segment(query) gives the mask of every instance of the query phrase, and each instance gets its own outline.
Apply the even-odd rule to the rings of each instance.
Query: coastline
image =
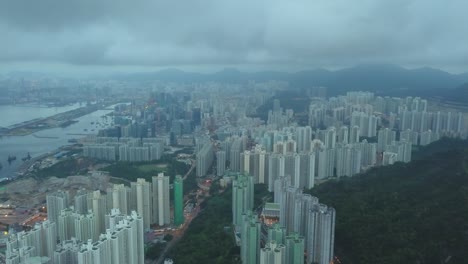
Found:
[[[8,127],[2,127],[2,130],[0,130],[0,136],[24,136],[32,134],[43,130],[55,128],[60,127],[66,127],[71,125],[77,122],[75,119],[99,110],[107,110],[109,106],[114,105],[119,102],[108,102],[103,104],[94,104],[67,111],[43,118],[37,118],[19,123]]]
[[[17,178],[27,173],[28,169],[34,162],[55,154],[68,148],[79,139],[87,136],[96,134],[99,128],[105,128],[112,125],[112,121],[105,123],[102,122],[102,118],[112,112],[109,108],[113,104],[107,105],[105,110],[97,109],[89,113],[80,112],[85,114],[76,118],[76,122],[68,126],[64,127],[60,126],[51,128],[45,128],[31,134],[16,136],[11,135],[0,137],[0,160],[3,164],[3,168],[0,172],[0,178]],[[9,155],[17,157],[17,160],[10,163],[6,162]],[[27,156],[27,152],[31,154],[31,160],[22,161],[22,158]],[[101,122],[101,125],[98,129],[94,123]],[[95,128],[96,131],[90,132]],[[88,129],[89,132],[83,132]]]

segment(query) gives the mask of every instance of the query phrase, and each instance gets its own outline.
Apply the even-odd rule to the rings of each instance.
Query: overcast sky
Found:
[[[364,63],[392,63],[410,67],[426,66],[440,68],[454,72],[468,71],[468,0],[264,0],[205,0],[164,0],[0,0],[0,70],[17,69],[31,70],[62,69],[74,70],[93,69],[113,70],[170,68],[195,69],[217,69],[234,66],[243,69],[272,69],[295,70],[318,68],[339,68]]]

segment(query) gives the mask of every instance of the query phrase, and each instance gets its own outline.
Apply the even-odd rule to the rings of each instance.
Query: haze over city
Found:
[[[0,0],[0,264],[204,264],[338,264],[465,263],[468,256],[468,73],[468,1],[378,0],[349,1],[343,0],[200,1],[46,0]]]
[[[193,1],[188,3],[179,1],[71,1],[12,1],[2,0],[0,4],[0,33],[3,37],[0,48],[0,64],[3,71],[10,69],[33,71],[62,72],[82,72],[90,74],[94,72],[133,71],[166,68],[177,68],[200,71],[211,71],[233,66],[250,70],[279,70],[294,71],[318,68],[336,69],[367,63],[391,63],[413,68],[420,67],[431,67],[453,72],[466,71],[468,31],[466,26],[468,19],[464,13],[468,6],[466,1],[458,0],[447,2],[415,0],[406,1],[361,1],[357,3],[342,0],[330,1]]]

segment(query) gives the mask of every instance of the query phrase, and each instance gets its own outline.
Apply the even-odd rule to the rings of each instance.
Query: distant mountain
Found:
[[[465,83],[454,89],[447,91],[443,97],[447,100],[452,101],[463,103],[468,103],[468,83]]]
[[[158,80],[176,82],[203,82],[207,81],[226,82],[245,82],[250,80],[261,81],[272,80],[287,81],[291,84],[291,88],[296,89],[317,86],[326,86],[329,90],[329,95],[337,95],[347,91],[358,90],[363,90],[372,91],[378,94],[395,96],[420,95],[423,91],[425,96],[438,95],[454,87],[458,87],[464,83],[468,83],[468,73],[462,74],[452,74],[436,69],[430,68],[406,69],[399,66],[388,64],[366,64],[334,71],[320,69],[310,70],[291,73],[274,71],[265,71],[250,73],[246,72],[242,72],[236,69],[228,68],[218,72],[206,74],[187,72],[174,69],[169,69],[155,72],[120,75],[113,77],[138,81]]]

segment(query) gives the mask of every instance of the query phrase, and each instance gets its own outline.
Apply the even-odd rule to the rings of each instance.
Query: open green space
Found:
[[[467,263],[468,255],[468,174],[466,170],[468,159],[467,142],[459,140],[444,140],[422,148],[416,153],[417,159],[408,164],[400,163],[389,166],[372,169],[366,173],[352,177],[324,183],[309,191],[313,195],[317,196],[321,202],[336,208],[335,255],[345,264],[369,264],[379,263],[383,264],[412,263]]]
[[[69,157],[61,160],[57,163],[47,168],[42,169],[35,172],[35,176],[39,178],[47,178],[53,176],[59,178],[63,178],[67,177],[71,175],[82,175],[86,174],[90,165],[95,163],[91,160],[82,158],[77,158],[79,159]]]
[[[158,173],[163,172],[167,175],[171,176],[171,183],[172,179],[176,175],[183,175],[189,170],[190,166],[182,162],[176,160],[175,155],[164,155],[161,159],[156,161],[142,162],[129,162],[119,161],[112,164],[102,169],[109,172],[111,176],[119,178],[123,178],[132,181],[136,181],[137,178],[145,178],[146,180],[150,180],[152,176],[156,176]]]
[[[111,176],[128,180],[129,181],[135,181],[139,178],[143,178],[151,182],[151,176],[156,176],[161,172],[167,175],[171,176],[169,173],[169,169],[174,170],[173,166],[177,167],[179,171],[183,172],[183,165],[174,163],[168,164],[164,163],[152,162],[137,162],[139,163],[131,162],[120,162],[120,161],[103,168],[104,171],[108,171]]]
[[[143,172],[152,172],[156,171],[163,172],[167,172],[167,164],[143,164],[136,167]]]
[[[171,250],[168,255],[176,263],[180,264],[199,263],[222,264],[236,264],[240,263],[240,250],[235,243],[232,231],[226,231],[224,227],[230,227],[232,220],[232,190],[229,188],[222,193],[214,194],[203,203],[203,210],[199,213],[198,217],[193,220],[185,234],[181,239]]]

